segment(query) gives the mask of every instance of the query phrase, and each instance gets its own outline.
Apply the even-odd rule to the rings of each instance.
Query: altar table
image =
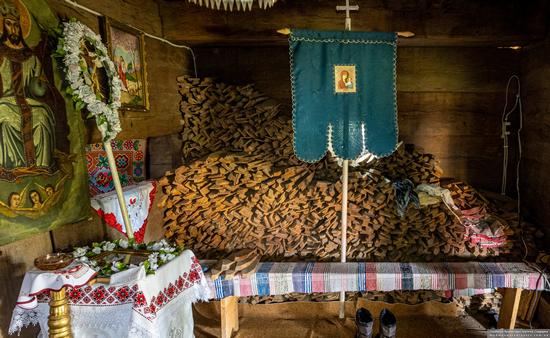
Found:
[[[197,259],[191,251],[185,250],[178,257],[158,269],[155,274],[146,276],[143,267],[127,270],[113,275],[109,284],[95,284],[91,286],[72,287],[65,284],[70,311],[73,337],[104,337],[108,338],[139,337],[177,337],[188,338],[193,337],[192,303],[201,300],[208,300],[210,293],[207,282]],[[9,332],[13,334],[30,325],[39,325],[41,330],[39,337],[48,337],[49,293],[51,288],[41,281],[35,282],[40,273],[35,270],[27,272],[17,304],[13,312]],[[76,269],[71,264],[70,269]],[[88,268],[84,264],[84,271]]]

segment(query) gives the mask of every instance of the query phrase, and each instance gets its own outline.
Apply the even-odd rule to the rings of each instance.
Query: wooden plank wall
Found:
[[[189,52],[185,49],[172,47],[157,40],[146,37],[145,42],[146,65],[150,105],[151,109],[148,113],[133,111],[121,111],[121,119],[123,131],[119,134],[118,138],[154,137],[176,133],[180,131],[179,95],[177,91],[176,77],[184,74],[193,73],[192,62]],[[157,3],[153,1],[129,0],[83,0],[77,2],[101,13],[107,13],[110,18],[119,22],[133,26],[155,35],[162,36],[162,23]],[[90,27],[95,31],[99,31],[99,21],[97,17],[80,9],[76,9],[62,0],[48,0],[51,6],[61,17],[76,18]],[[92,121],[89,122],[89,142],[95,142],[100,140],[100,136]]]
[[[148,81],[151,109],[149,113],[135,112],[126,112],[121,115],[123,131],[118,138],[151,137],[176,133],[180,131],[179,95],[177,89],[176,76],[192,73],[192,65],[188,52],[184,49],[174,48],[150,38],[146,38],[145,44]],[[61,249],[74,245],[81,245],[102,239],[105,235],[105,228],[94,214],[90,213],[90,220],[65,226],[48,233],[43,233],[0,247],[0,337],[7,337],[7,331],[13,309],[25,271],[32,267],[35,257],[51,252],[54,248]],[[102,13],[107,13],[115,20],[129,24],[154,34],[162,35],[161,21],[157,4],[152,1],[128,0],[78,0],[79,3]],[[98,31],[99,25],[97,17],[68,5],[62,0],[49,0],[50,6],[63,17],[74,17]],[[96,142],[101,140],[92,120],[88,125],[88,142]],[[36,337],[37,329],[27,329],[22,332],[21,337]],[[160,228],[155,230],[150,226],[151,237],[158,237]],[[156,215],[157,222],[160,226],[160,215]]]
[[[470,0],[422,1],[398,0],[385,1],[375,0],[359,0],[351,3],[360,5],[360,11],[352,13],[352,29],[359,31],[411,31],[416,34],[415,38],[404,40],[402,45],[413,46],[496,46],[520,44],[546,37],[548,1],[542,0],[523,1],[519,0],[482,1]],[[277,29],[288,27],[327,30],[344,28],[344,13],[335,11],[335,7],[345,2],[338,0],[304,0],[278,1],[270,10],[261,10],[256,7],[251,11],[218,11],[195,5],[183,0],[166,0],[160,2],[164,33],[167,38],[176,41],[185,41],[194,45],[208,46],[231,45],[286,45],[286,38],[276,33]]]
[[[398,52],[398,99],[400,139],[423,147],[440,159],[446,176],[461,178],[476,187],[499,191],[502,154],[500,131],[500,117],[504,102],[504,92],[508,77],[519,72],[519,53],[509,49],[499,49],[492,47],[399,47]],[[287,47],[270,46],[266,47],[204,47],[196,49],[199,76],[213,76],[229,83],[255,83],[258,89],[281,102],[284,114],[290,115],[291,108],[288,51]]]
[[[550,53],[550,41],[546,40],[545,42],[525,49],[522,54],[521,65],[521,83],[524,123],[522,132],[523,148],[523,156],[520,176],[523,210],[540,225],[546,232],[547,242],[550,246],[550,198],[549,194],[550,186],[548,171],[550,167],[550,80],[550,65],[548,57]]]

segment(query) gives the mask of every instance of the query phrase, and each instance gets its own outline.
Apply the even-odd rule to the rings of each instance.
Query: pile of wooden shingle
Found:
[[[327,156],[316,164],[303,163],[294,158],[292,146],[292,128],[289,118],[278,115],[278,106],[251,86],[232,86],[206,79],[180,77],[184,165],[167,174],[160,182],[165,195],[161,205],[164,209],[166,236],[192,249],[202,257],[218,258],[230,252],[245,248],[257,249],[264,259],[289,260],[338,260],[340,255],[341,168]],[[404,218],[397,214],[393,181],[410,179],[415,186],[422,183],[440,185],[443,173],[435,157],[412,145],[402,145],[395,153],[372,164],[351,168],[349,176],[348,260],[420,261],[461,259],[471,256],[487,257],[524,252],[521,237],[531,246],[534,230],[529,224],[520,224],[512,204],[494,203],[484,198],[470,186],[461,182],[446,182],[441,186],[450,190],[456,205],[461,209],[479,208],[501,219],[508,242],[499,248],[483,248],[470,242],[460,218],[442,202],[420,207],[409,206]]]

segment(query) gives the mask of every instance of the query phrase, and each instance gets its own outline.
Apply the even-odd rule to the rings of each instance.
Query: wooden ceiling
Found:
[[[541,0],[470,0],[466,1],[450,0],[351,0],[352,4],[357,3],[360,7],[359,11],[351,14],[353,30],[376,31],[413,31],[417,36],[406,39],[400,39],[401,46],[501,46],[524,45],[546,38],[548,33],[550,1]],[[289,27],[325,30],[343,30],[344,14],[335,12],[336,5],[345,4],[345,0],[280,0],[273,8],[266,10],[256,8],[249,12],[229,12],[212,10],[189,3],[185,0],[158,0],[163,24],[163,31],[166,39],[198,46],[247,45],[287,45],[286,37],[276,33],[277,29]]]

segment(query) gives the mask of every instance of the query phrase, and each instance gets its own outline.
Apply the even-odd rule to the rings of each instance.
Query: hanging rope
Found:
[[[519,127],[517,131],[518,145],[518,157],[516,167],[516,183],[518,206],[518,211],[519,213],[520,202],[519,179],[520,163],[522,155],[521,134],[520,135],[523,125],[523,117],[521,97],[521,89],[520,80],[517,75],[514,75],[509,78],[506,88],[506,98],[501,121],[503,144],[503,167],[501,191],[501,195],[506,195],[507,185],[507,176],[509,156],[509,146],[508,137],[510,133],[507,128],[512,124],[509,120],[511,113],[518,109],[519,117]],[[508,111],[508,104],[510,86],[513,80],[515,80],[517,84],[517,92],[515,96],[515,101],[513,107]]]
[[[521,133],[523,126],[523,116],[521,96],[521,86],[519,77],[516,75],[512,75],[509,79],[506,88],[506,98],[501,121],[502,126],[503,150],[503,167],[501,193],[502,195],[506,195],[507,183],[507,177],[509,154],[509,148],[508,135],[511,133],[506,129],[512,124],[509,120],[510,114],[517,109],[519,114],[519,126],[517,132],[518,152],[518,156],[516,164],[516,180],[517,202],[517,213],[518,221],[521,227],[521,204],[520,181],[520,166],[522,155]],[[514,104],[510,110],[508,110],[508,103],[510,84],[515,80],[517,84],[517,90]],[[523,260],[525,261],[528,255],[528,248],[525,241],[523,231],[521,231],[520,237],[524,246],[524,255]]]

